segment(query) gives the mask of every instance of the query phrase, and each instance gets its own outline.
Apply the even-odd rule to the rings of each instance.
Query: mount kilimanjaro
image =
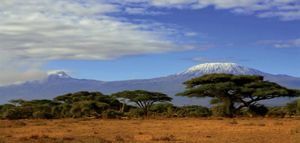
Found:
[[[82,79],[78,79],[71,77],[62,71],[49,74],[47,78],[40,80],[24,82],[24,83],[0,87],[0,103],[5,103],[12,99],[23,99],[27,100],[36,99],[51,99],[57,96],[71,92],[82,91],[101,91],[102,93],[109,94],[124,90],[137,90],[137,89],[162,92],[167,94],[173,98],[173,103],[177,105],[198,104],[208,106],[208,98],[199,99],[175,96],[175,94],[184,90],[183,82],[192,78],[206,74],[217,73],[224,73],[240,75],[242,74],[259,75],[265,76],[265,80],[272,81],[287,87],[296,89],[300,89],[300,78],[286,75],[276,75],[263,72],[255,69],[244,67],[234,63],[208,63],[194,66],[182,72],[164,77],[149,79],[136,80],[116,81],[112,81],[108,82],[104,81]],[[275,99],[268,104],[275,105],[281,105],[287,102],[290,99]]]

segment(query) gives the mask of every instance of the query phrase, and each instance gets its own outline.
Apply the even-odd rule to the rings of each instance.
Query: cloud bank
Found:
[[[114,2],[118,2],[124,4],[142,3],[145,8],[145,5],[155,7],[180,8],[178,9],[200,9],[205,8],[211,6],[217,9],[226,9],[230,10],[234,13],[239,14],[244,14],[249,15],[247,14],[255,15],[261,18],[276,17],[286,21],[293,20],[300,20],[300,0],[114,0]]]
[[[300,48],[300,38],[296,39],[286,40],[265,40],[257,42],[260,44],[269,45],[270,45],[275,48]]]
[[[110,4],[103,1],[89,0],[85,1],[73,0],[30,0],[26,1],[18,0],[1,0],[0,3],[0,63],[1,72],[0,79],[0,84],[7,84],[13,82],[17,82],[39,78],[44,75],[42,70],[40,70],[43,65],[49,61],[54,60],[103,60],[112,59],[124,56],[154,53],[158,53],[176,50],[180,50],[181,46],[175,44],[171,41],[167,39],[168,31],[164,30],[163,26],[156,24],[140,24],[131,22],[125,19],[116,18],[107,15],[113,13],[117,13],[122,10],[118,5]]]
[[[262,18],[271,17],[277,17],[283,20],[300,20],[300,2],[297,0],[25,0],[0,0],[0,66],[1,70],[0,79],[0,85],[41,78],[46,75],[46,71],[40,70],[47,62],[55,60],[107,60],[125,56],[166,52],[178,50],[190,49],[194,46],[179,44],[169,37],[176,37],[174,30],[160,23],[142,22],[133,21],[125,18],[116,17],[111,15],[118,14],[135,14],[153,15],[166,14],[160,9],[165,8],[192,9],[200,9],[212,6],[216,9],[228,9],[235,13],[242,14],[252,14]],[[189,32],[184,36],[196,36],[198,33]],[[279,47],[287,47],[283,44],[279,42]],[[156,12],[148,8],[155,7]],[[290,41],[287,42],[292,45]]]

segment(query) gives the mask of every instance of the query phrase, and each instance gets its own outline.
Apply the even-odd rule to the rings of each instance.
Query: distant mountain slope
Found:
[[[178,105],[191,104],[197,104],[208,105],[208,99],[199,99],[183,97],[177,97],[173,95],[184,90],[183,82],[189,79],[200,76],[204,74],[215,73],[246,74],[256,75],[256,74],[265,76],[266,80],[276,82],[284,86],[291,88],[300,88],[300,78],[284,75],[275,75],[267,73],[262,72],[258,70],[241,66],[233,63],[209,63],[207,64],[201,64],[190,68],[183,72],[168,76],[164,77],[149,79],[106,82],[102,81],[81,79],[76,79],[69,76],[63,72],[59,72],[50,74],[46,79],[35,81],[26,82],[22,84],[0,87],[0,104],[9,101],[7,100],[23,98],[24,99],[35,99],[52,98],[58,95],[61,95],[69,92],[73,92],[85,90],[90,91],[100,91],[106,94],[124,90],[131,90],[140,89],[154,91],[159,91],[165,93],[174,98],[173,102]],[[288,100],[286,99],[277,99],[270,103],[276,105],[284,103]]]

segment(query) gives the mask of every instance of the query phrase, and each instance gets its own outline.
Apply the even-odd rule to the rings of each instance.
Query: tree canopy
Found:
[[[66,110],[71,114],[76,117],[87,116],[96,116],[100,114],[105,110],[109,108],[112,109],[118,110],[121,106],[120,102],[116,99],[110,96],[105,95],[100,92],[94,92],[80,91],[82,92],[70,93],[54,98],[54,101],[61,103],[61,105],[56,107],[55,111],[59,112],[63,112]]]
[[[251,106],[257,105],[258,101],[280,97],[291,97],[300,96],[300,90],[289,89],[278,84],[273,82],[265,81],[263,76],[253,75],[243,75],[221,74],[208,74],[203,76],[191,79],[183,83],[186,85],[186,89],[184,92],[176,94],[179,96],[198,97],[212,97],[211,103],[215,104],[219,103],[223,104],[224,110],[226,115],[232,117],[235,112],[245,107],[249,108]]]
[[[124,91],[112,94],[112,96],[119,98],[127,99],[131,102],[135,103],[139,108],[143,109],[145,115],[146,114],[147,114],[151,107],[154,103],[159,102],[171,101],[172,99],[173,98],[169,97],[165,94],[157,92],[153,92],[141,90],[137,90],[131,91],[125,90],[127,91]]]
[[[171,98],[162,93],[139,90],[135,91],[125,91],[113,94],[113,96],[104,95],[100,92],[88,92],[84,91],[66,94],[57,97],[52,100],[47,99],[33,100],[25,100],[19,99],[10,101],[10,103],[0,105],[0,119],[42,119],[65,118],[83,118],[87,117],[106,118],[137,118],[146,116],[149,117],[154,117],[158,116],[163,117],[205,117],[213,115],[214,116],[226,116],[223,111],[233,108],[232,111],[235,115],[244,116],[254,115],[258,116],[262,116],[266,115],[270,117],[300,116],[300,101],[299,99],[289,103],[285,106],[273,107],[266,107],[255,102],[265,99],[270,99],[273,97],[282,97],[278,95],[290,95],[285,93],[288,92],[292,95],[298,95],[299,91],[285,88],[277,85],[273,88],[274,92],[263,95],[261,91],[270,91],[261,89],[268,88],[275,86],[271,83],[263,86],[259,85],[259,89],[255,83],[250,80],[250,83],[242,82],[243,87],[237,86],[230,86],[230,88],[226,88],[222,87],[209,90],[204,90],[206,94],[199,94],[196,89],[204,85],[193,82],[194,85],[190,89],[185,96],[198,97],[203,97],[207,96],[212,97],[211,103],[215,105],[210,108],[192,105],[188,106],[174,106],[172,103],[163,101],[171,101]],[[227,90],[226,94],[220,94],[223,92],[214,90],[216,89],[220,90],[223,89]],[[232,83],[240,85],[241,81]],[[248,107],[240,110],[240,107]],[[216,94],[212,95],[212,93],[220,93]],[[239,110],[241,112],[233,112]],[[262,79],[257,77],[256,77],[256,79]],[[245,102],[240,101],[241,99]],[[232,88],[233,90],[228,90]]]

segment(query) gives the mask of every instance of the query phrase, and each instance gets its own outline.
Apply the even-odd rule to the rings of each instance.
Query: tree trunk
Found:
[[[234,111],[235,107],[234,109],[234,104],[232,100],[229,98],[225,98],[224,101],[224,105],[225,115],[230,118],[233,118],[234,116]]]
[[[144,109],[144,117],[145,115],[148,119],[148,108],[146,106]]]
[[[121,112],[124,113],[125,105],[125,103],[122,103]]]

